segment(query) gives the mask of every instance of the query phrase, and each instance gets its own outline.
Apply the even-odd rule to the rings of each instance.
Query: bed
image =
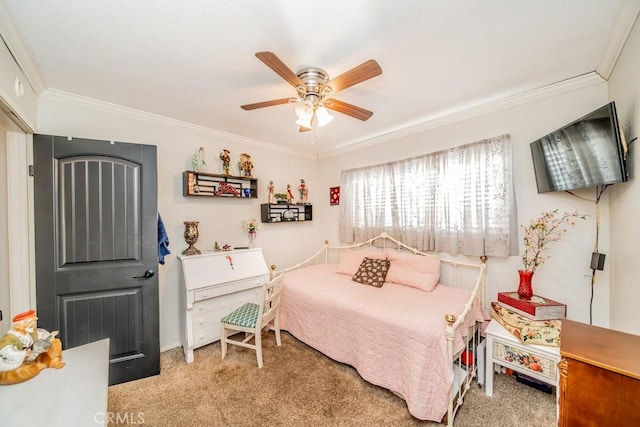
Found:
[[[330,246],[326,241],[323,248],[301,263],[285,269],[272,271],[274,275],[285,273],[279,317],[280,328],[287,331],[301,341],[337,361],[353,366],[365,381],[388,389],[404,399],[411,414],[418,419],[444,422],[450,426],[477,371],[477,358],[472,355],[480,341],[480,328],[490,317],[484,306],[486,259],[476,264],[448,260],[410,248],[387,234],[382,234],[365,242],[347,246]],[[387,271],[380,287],[370,286],[368,276],[380,282],[379,271],[364,273],[364,283],[353,282],[354,270],[363,273],[363,260]]]

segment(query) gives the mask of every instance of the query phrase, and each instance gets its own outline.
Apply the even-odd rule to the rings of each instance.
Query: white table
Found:
[[[487,345],[486,350],[486,360],[485,391],[488,396],[492,396],[493,390],[493,378],[495,365],[507,367],[548,384],[557,387],[559,383],[559,378],[557,365],[560,359],[559,347],[525,344],[514,336],[493,318],[486,330]]]
[[[7,427],[56,426],[64,427],[79,426],[106,425],[108,420],[107,408],[108,398],[109,352],[109,340],[105,339],[63,351],[62,360],[66,365],[60,369],[46,368],[35,377],[23,383],[0,386],[0,424]]]

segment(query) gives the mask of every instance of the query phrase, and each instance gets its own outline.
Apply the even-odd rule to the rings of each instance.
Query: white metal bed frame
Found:
[[[444,319],[447,324],[445,331],[448,347],[448,354],[452,362],[453,380],[447,413],[442,421],[449,426],[453,426],[453,421],[457,412],[463,403],[464,397],[478,371],[478,357],[476,357],[476,350],[480,342],[479,330],[476,322],[462,337],[468,337],[465,341],[465,349],[459,354],[454,354],[454,341],[457,330],[464,322],[475,302],[483,308],[485,303],[486,275],[486,256],[482,256],[479,264],[460,262],[445,258],[441,258],[441,268],[452,269],[453,284],[446,284],[458,288],[459,268],[469,269],[478,271],[473,288],[471,289],[471,295],[462,312],[447,314]],[[370,249],[406,251],[419,255],[428,255],[428,253],[408,246],[384,232],[379,235],[364,242],[341,246],[329,246],[329,241],[325,239],[325,246],[305,260],[293,266],[277,271],[275,266],[271,266],[273,278],[279,274],[316,264],[331,263],[338,263],[343,253],[347,250]],[[467,355],[465,363],[459,359],[461,354]],[[470,354],[474,354],[471,361],[468,360]]]

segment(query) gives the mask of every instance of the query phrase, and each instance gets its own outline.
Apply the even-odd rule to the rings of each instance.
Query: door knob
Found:
[[[153,277],[155,273],[153,270],[149,269],[150,270],[146,270],[142,276],[134,276],[133,279],[147,279]]]

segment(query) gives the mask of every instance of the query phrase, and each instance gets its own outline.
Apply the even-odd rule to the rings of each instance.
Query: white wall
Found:
[[[638,212],[640,212],[640,182],[638,182],[638,142],[631,145],[628,161],[631,177],[628,183],[614,186],[610,201],[611,217],[611,253],[610,262],[613,270],[610,295],[611,328],[640,335],[640,324],[637,311],[640,298],[640,264],[638,254],[638,240],[640,240],[640,226],[638,222]],[[609,98],[616,102],[620,123],[628,140],[640,136],[640,54],[640,23],[636,22],[619,58],[609,80]]]
[[[10,296],[9,285],[9,270],[8,240],[7,195],[7,160],[6,137],[7,126],[10,121],[8,117],[0,111],[0,199],[2,202],[0,210],[0,311],[2,309],[3,319],[0,323],[0,337],[11,327],[9,296]]]
[[[266,203],[266,189],[269,179],[274,181],[277,192],[283,192],[288,182],[295,190],[303,177],[310,188],[310,202],[315,203],[315,190],[318,185],[318,170],[316,160],[297,157],[271,151],[266,147],[254,147],[237,141],[231,142],[211,132],[143,115],[137,115],[109,109],[92,108],[87,105],[59,101],[41,97],[38,106],[38,133],[156,145],[158,154],[158,208],[168,232],[172,254],[167,257],[165,266],[159,266],[160,310],[160,341],[163,350],[179,345],[179,268],[176,257],[187,246],[183,239],[184,221],[199,220],[199,238],[195,246],[201,250],[212,250],[215,241],[233,246],[247,245],[248,241],[241,227],[242,220],[252,218],[260,219],[260,203]],[[222,173],[219,154],[224,147],[231,151],[233,165],[237,160],[239,153],[246,152],[251,155],[255,167],[253,171],[260,188],[258,199],[239,199],[182,197],[182,172],[192,169],[191,158],[200,146],[204,146],[208,172]],[[275,264],[281,267],[291,265],[322,246],[322,241],[318,238],[319,220],[296,223],[261,224],[256,240],[256,247],[262,247],[268,264]]]
[[[543,211],[558,209],[562,211],[576,211],[589,214],[588,220],[580,222],[566,233],[562,240],[550,246],[548,262],[536,271],[533,281],[534,293],[568,304],[568,318],[589,323],[590,280],[586,276],[590,274],[589,266],[595,239],[595,204],[561,192],[537,194],[529,144],[540,137],[607,103],[607,83],[601,83],[475,117],[355,151],[320,160],[322,191],[328,192],[329,187],[338,185],[341,170],[406,158],[440,150],[503,134],[510,134],[513,151],[514,181],[518,210],[518,224],[526,224]],[[522,267],[519,255],[507,258],[489,258],[487,300],[494,301],[498,291],[516,291],[518,284],[517,270]],[[609,274],[611,267],[609,258],[604,271],[597,276],[593,308],[593,323],[602,326],[609,326]],[[337,242],[337,229],[338,207],[329,207],[323,204],[322,212],[321,235]],[[599,248],[602,253],[609,253],[608,204],[605,196],[601,204],[602,225]],[[592,190],[582,190],[576,193],[585,198],[595,198]],[[520,238],[520,253],[524,247]]]
[[[264,247],[267,263],[281,266],[293,264],[320,246],[325,238],[337,243],[338,206],[329,206],[328,188],[339,185],[340,170],[411,157],[506,133],[511,135],[515,172],[514,181],[518,206],[519,224],[524,224],[543,211],[556,209],[589,213],[589,219],[574,226],[562,240],[549,249],[549,262],[537,271],[534,280],[534,292],[568,304],[568,318],[584,322],[589,322],[590,274],[589,263],[595,240],[595,207],[593,203],[560,192],[537,195],[529,148],[530,142],[605,104],[610,98],[616,100],[622,122],[630,121],[635,131],[640,123],[638,103],[639,81],[637,51],[640,44],[637,25],[611,78],[610,88],[603,82],[506,108],[318,161],[270,151],[267,146],[252,146],[236,141],[229,141],[215,133],[116,111],[108,111],[40,97],[38,131],[44,133],[158,145],[159,189],[158,206],[169,232],[172,254],[160,268],[161,344],[163,350],[179,344],[178,317],[178,267],[174,256],[186,247],[182,236],[184,220],[200,220],[200,239],[196,246],[202,249],[210,249],[215,241],[237,245],[246,243],[240,224],[243,219],[260,216],[259,204],[265,202],[267,181],[273,180],[280,192],[288,182],[295,188],[302,177],[309,185],[315,218],[311,223],[291,224],[263,224],[258,233],[257,246]],[[633,190],[640,191],[640,187],[632,183],[615,185],[604,197],[601,203],[600,251],[608,255],[605,270],[599,273],[594,291],[593,323],[602,326],[612,326],[619,329],[638,330],[631,314],[640,291],[635,282],[640,265],[634,265],[634,247],[637,225],[632,221],[638,206]],[[182,197],[181,172],[191,168],[190,157],[200,146],[204,146],[210,172],[219,172],[220,163],[216,155],[224,148],[229,148],[234,156],[241,152],[251,153],[261,190],[259,200],[196,199]],[[517,289],[517,270],[522,265],[518,256],[504,259],[490,258],[488,274],[488,300],[494,300],[497,292]],[[613,213],[611,235],[616,244],[610,246],[609,196]],[[587,199],[595,198],[592,190],[581,190],[576,194]]]

